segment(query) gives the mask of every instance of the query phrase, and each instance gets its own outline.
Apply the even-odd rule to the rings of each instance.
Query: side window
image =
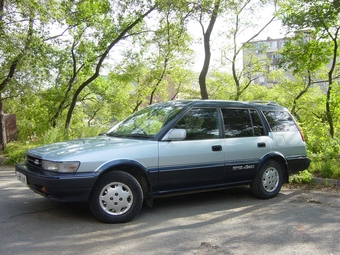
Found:
[[[265,134],[262,122],[256,110],[242,109],[222,109],[223,117],[225,128],[225,137],[229,138],[236,137],[240,137],[261,136]]]
[[[225,137],[229,138],[234,137],[244,137],[253,136],[253,129],[248,109],[222,109],[223,117],[225,128]]]
[[[185,129],[187,133],[186,140],[210,139],[215,138],[219,138],[219,131],[218,118],[217,109],[213,108],[193,108],[176,124],[175,128]]]
[[[273,132],[282,132],[297,131],[298,129],[293,118],[292,117],[288,112],[284,111],[263,111],[263,113],[267,119],[268,123],[271,128]]]
[[[250,114],[252,119],[253,124],[254,136],[260,136],[265,135],[265,134],[262,122],[256,110],[250,110]]]

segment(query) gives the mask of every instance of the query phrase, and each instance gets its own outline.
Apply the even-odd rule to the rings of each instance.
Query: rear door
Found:
[[[221,138],[221,134],[219,112],[217,108],[193,108],[176,124],[174,128],[186,129],[187,135],[186,139],[181,141],[164,141],[159,143],[159,189],[161,193],[176,191],[180,191],[219,185],[223,184],[225,175],[224,166],[224,161],[225,153],[223,149],[225,140]]]
[[[261,158],[266,154],[271,151],[272,141],[265,129],[263,122],[258,113],[255,109],[222,109],[223,120],[224,124],[225,146],[224,144],[226,171],[226,182],[243,182],[252,180],[256,173],[257,167]]]

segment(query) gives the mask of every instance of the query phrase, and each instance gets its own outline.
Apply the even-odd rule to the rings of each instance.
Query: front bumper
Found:
[[[63,202],[86,202],[88,199],[91,191],[99,175],[93,172],[89,173],[55,173],[32,168],[27,166],[26,164],[17,164],[15,170],[17,172],[21,173],[26,177],[27,185],[30,189],[39,194],[43,196],[52,200]]]

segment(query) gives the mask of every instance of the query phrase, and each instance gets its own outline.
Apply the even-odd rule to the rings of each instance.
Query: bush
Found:
[[[63,128],[52,128],[46,131],[43,135],[37,136],[33,136],[28,139],[24,142],[14,142],[8,143],[4,151],[4,153],[7,158],[4,162],[4,164],[11,165],[15,165],[16,163],[24,161],[24,155],[26,150],[30,148],[46,144],[62,141],[78,138],[88,137],[95,136],[103,132],[107,131],[107,127],[81,127],[83,128],[73,129],[67,134],[65,132]]]
[[[12,143],[8,143],[4,151],[4,155],[5,154],[7,158],[3,163],[3,164],[8,165],[15,165],[16,163],[24,161],[24,154],[26,150],[34,146],[33,144],[26,144],[15,142],[10,142]]]
[[[340,158],[340,142],[339,138],[325,138],[319,139],[315,136],[314,138],[307,141],[308,151],[309,156],[311,159],[311,164],[309,168],[310,172],[320,177],[326,178],[330,178],[339,179],[340,177],[340,163],[338,162]]]
[[[300,184],[307,184],[311,182],[313,176],[308,170],[304,170],[297,174],[292,176],[290,176],[290,181],[291,183]]]
[[[333,174],[332,173],[332,166],[331,161],[325,161],[327,162],[323,162],[325,163],[321,165],[320,174],[321,172],[322,177],[327,178],[331,178]]]

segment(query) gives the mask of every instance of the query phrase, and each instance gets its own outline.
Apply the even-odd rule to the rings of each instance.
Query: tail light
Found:
[[[301,128],[297,125],[299,132],[301,136],[303,142],[304,141],[305,143],[305,139],[303,134]]]

